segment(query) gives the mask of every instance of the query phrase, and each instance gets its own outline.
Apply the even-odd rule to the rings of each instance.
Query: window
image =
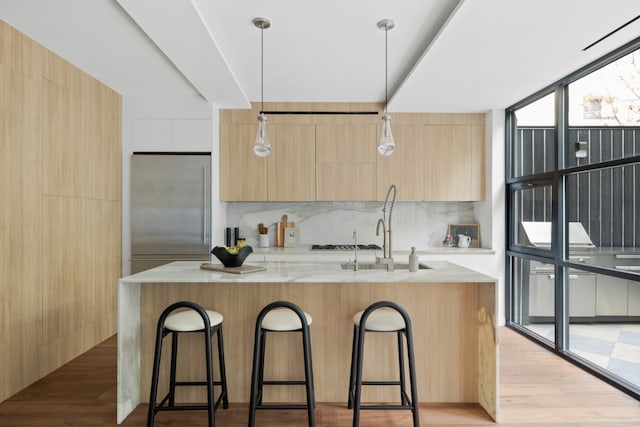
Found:
[[[640,400],[640,38],[633,43],[573,74],[507,110],[507,139],[508,164],[507,189],[508,226],[507,324],[562,353],[578,364],[600,372],[608,381],[616,383]],[[568,103],[557,103],[556,99],[565,99]]]

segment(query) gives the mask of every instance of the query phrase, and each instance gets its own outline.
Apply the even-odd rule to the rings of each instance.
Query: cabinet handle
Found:
[[[640,254],[617,254],[616,253],[615,258],[620,259],[640,259]]]
[[[570,274],[569,277],[570,280],[576,280],[578,279],[578,275],[574,274]],[[555,274],[549,274],[548,277],[550,279],[555,279]]]

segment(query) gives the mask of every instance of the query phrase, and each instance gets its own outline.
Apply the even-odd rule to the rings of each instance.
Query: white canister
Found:
[[[267,234],[260,234],[259,237],[259,247],[264,248],[268,248],[269,246],[269,235]]]

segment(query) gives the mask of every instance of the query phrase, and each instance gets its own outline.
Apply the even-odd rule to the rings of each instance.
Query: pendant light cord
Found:
[[[264,31],[264,25],[262,25],[261,28],[261,114],[263,113],[264,109],[264,39],[263,35]]]
[[[387,38],[388,32],[388,27],[389,26],[385,25],[385,110],[384,110],[386,115],[387,111],[388,97],[388,89],[387,85],[388,79],[388,73],[387,69],[388,65],[388,36]]]

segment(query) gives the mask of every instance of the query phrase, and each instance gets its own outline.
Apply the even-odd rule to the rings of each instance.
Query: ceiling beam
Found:
[[[206,100],[222,108],[250,108],[250,102],[230,68],[211,33],[204,23],[200,13],[192,1],[158,0],[117,0],[121,6],[201,95]]]

